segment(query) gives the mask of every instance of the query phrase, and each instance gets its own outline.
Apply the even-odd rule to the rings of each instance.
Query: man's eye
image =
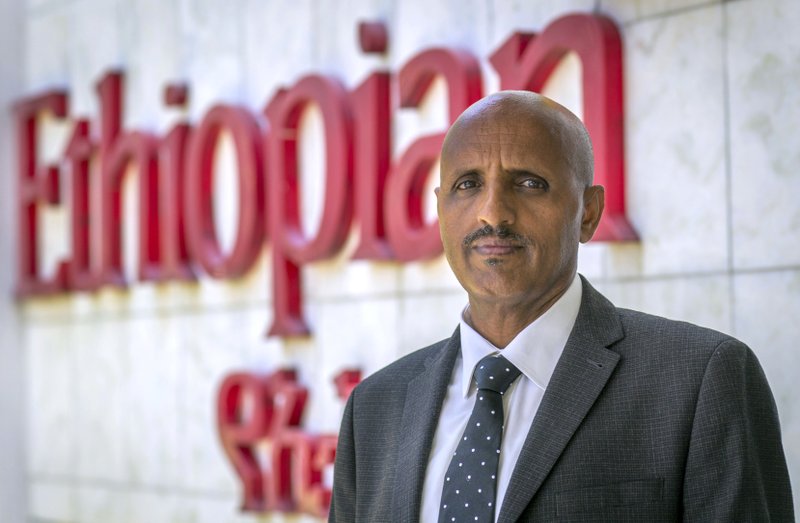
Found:
[[[546,183],[538,179],[532,178],[527,178],[521,181],[521,185],[526,188],[535,189],[546,189],[547,187]]]
[[[469,189],[476,188],[477,186],[477,182],[473,180],[464,180],[456,185],[456,189],[462,190],[465,189]]]

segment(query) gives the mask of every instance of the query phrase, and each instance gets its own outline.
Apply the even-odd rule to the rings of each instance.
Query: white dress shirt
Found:
[[[476,391],[472,374],[477,362],[489,354],[500,353],[521,371],[521,375],[509,388],[503,397],[505,420],[505,426],[499,462],[495,508],[495,521],[499,513],[512,472],[544,393],[576,320],[582,296],[582,280],[576,275],[568,290],[542,315],[520,332],[502,351],[490,343],[465,322],[463,312],[460,324],[461,351],[455,363],[442,408],[432,446],[423,489],[420,519],[421,523],[434,523],[438,521],[439,507],[445,473],[473,409]]]

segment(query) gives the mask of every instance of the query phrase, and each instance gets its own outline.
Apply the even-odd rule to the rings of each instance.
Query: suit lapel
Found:
[[[442,350],[427,362],[425,370],[408,384],[400,431],[400,439],[392,502],[394,521],[404,523],[417,522],[419,518],[423,485],[430,451],[442,405],[455,361],[460,349],[460,335],[458,328]]]
[[[517,520],[538,490],[605,386],[617,364],[620,355],[605,348],[623,337],[623,331],[614,306],[583,279],[583,297],[576,323],[543,397],[542,402],[534,419],[514,470],[499,514],[498,523],[509,523]]]

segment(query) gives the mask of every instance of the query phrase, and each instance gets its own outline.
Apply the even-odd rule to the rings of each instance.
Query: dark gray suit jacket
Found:
[[[726,335],[689,324],[616,308],[584,280],[582,302],[576,323],[535,416],[503,501],[498,522],[529,521],[592,521],[625,522],[692,521],[793,521],[792,499],[775,404],[761,367],[749,347]],[[418,522],[426,466],[443,399],[460,346],[458,330],[448,339],[410,354],[364,380],[349,397],[339,435],[330,521],[343,523]]]

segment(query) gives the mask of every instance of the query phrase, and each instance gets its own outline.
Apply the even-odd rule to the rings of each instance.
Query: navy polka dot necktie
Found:
[[[503,357],[487,356],[479,362],[474,373],[477,389],[475,406],[445,475],[438,523],[490,522],[494,521],[497,470],[503,431],[504,417],[502,396],[511,383],[520,375],[520,371]]]

